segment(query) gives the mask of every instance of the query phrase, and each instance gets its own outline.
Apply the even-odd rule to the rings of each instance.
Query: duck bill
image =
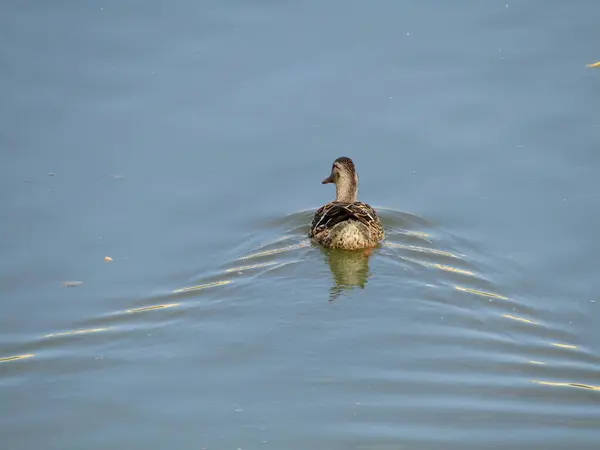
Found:
[[[333,175],[328,176],[330,177],[325,178],[322,182],[322,184],[334,183],[332,182],[334,182]]]

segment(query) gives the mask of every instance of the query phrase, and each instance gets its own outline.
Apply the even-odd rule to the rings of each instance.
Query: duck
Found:
[[[339,157],[333,163],[330,175],[322,181],[322,184],[334,183],[336,187],[336,199],[319,208],[316,212],[310,226],[309,237],[315,242],[327,248],[334,248],[348,250],[373,249],[385,236],[384,229],[376,212],[370,205],[357,200],[359,178],[353,161],[347,157]]]

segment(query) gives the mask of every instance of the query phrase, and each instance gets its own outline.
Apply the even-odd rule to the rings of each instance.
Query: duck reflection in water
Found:
[[[344,293],[357,287],[364,289],[370,275],[369,264],[369,259],[374,249],[365,249],[356,251],[352,251],[336,249],[321,249],[330,267],[333,277],[333,284],[330,290],[330,301],[334,300]]]

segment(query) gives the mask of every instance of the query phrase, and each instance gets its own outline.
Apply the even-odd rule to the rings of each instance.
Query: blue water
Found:
[[[585,65],[600,60],[598,8],[594,2],[256,2],[107,2],[5,2],[0,7],[0,208],[0,405],[0,441],[5,449],[128,448],[161,449],[434,449],[597,449],[600,436],[600,338],[595,321],[600,303],[597,271],[600,176],[598,100],[600,70]],[[360,175],[360,199],[376,207],[386,227],[387,241],[370,256],[323,250],[306,239],[312,212],[335,196],[333,186],[320,184],[337,156],[352,156]]]

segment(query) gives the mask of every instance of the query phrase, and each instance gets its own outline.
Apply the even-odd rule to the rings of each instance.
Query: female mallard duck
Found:
[[[358,178],[353,161],[346,157],[340,157],[334,161],[330,176],[321,183],[336,183],[336,200],[321,207],[316,212],[310,228],[309,237],[326,247],[353,250],[371,248],[376,246],[384,237],[384,230],[376,213],[370,205],[357,201]]]

